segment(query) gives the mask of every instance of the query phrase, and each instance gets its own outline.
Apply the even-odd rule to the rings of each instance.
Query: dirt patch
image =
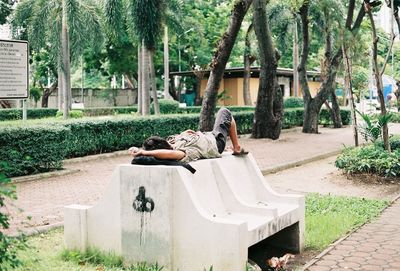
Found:
[[[347,175],[334,166],[335,157],[331,157],[297,167],[285,170],[272,174],[266,175],[265,178],[274,190],[281,193],[299,193],[301,194],[314,193],[361,197],[375,199],[380,199],[393,200],[400,192],[400,181],[396,178],[390,178],[376,177],[368,174],[354,175]]]

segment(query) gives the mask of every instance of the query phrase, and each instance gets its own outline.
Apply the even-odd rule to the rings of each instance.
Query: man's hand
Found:
[[[141,150],[139,148],[135,147],[132,147],[128,149],[129,154],[133,156],[134,157],[138,156],[138,155]]]

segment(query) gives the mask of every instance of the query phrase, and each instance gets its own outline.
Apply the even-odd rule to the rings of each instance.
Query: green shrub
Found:
[[[81,110],[71,110],[69,113],[69,118],[73,118],[71,119],[78,118],[82,118],[83,116],[83,111]],[[59,118],[63,116],[63,111],[58,111],[56,115],[57,118]]]
[[[107,107],[91,108],[87,108],[83,109],[84,116],[89,116],[87,117],[96,116],[114,115],[117,114],[128,114],[137,112],[137,106],[132,106],[128,107]]]
[[[0,129],[0,157],[9,165],[4,170],[4,174],[8,177],[28,175],[52,170],[61,168],[62,162],[65,156],[65,147],[62,145],[69,131],[64,127],[56,125],[25,127],[14,126]]]
[[[180,113],[179,104],[179,102],[171,99],[160,99],[158,100],[160,112],[162,114],[175,114]],[[150,110],[151,114],[154,114],[154,101],[150,106]]]
[[[100,116],[122,114],[129,114],[133,112],[137,112],[137,106],[132,106],[130,107],[108,107],[90,108],[86,108],[78,111],[83,111],[83,116],[89,116],[87,117],[96,116]],[[57,115],[58,109],[54,108],[32,108],[27,110],[27,119],[38,119],[42,118],[55,117],[60,115]],[[17,120],[22,119],[22,109],[18,109],[14,108],[15,109],[0,109],[0,121]]]
[[[225,107],[229,109],[232,112],[249,112],[247,111],[253,112],[255,111],[255,107],[253,106],[217,106],[215,110],[216,113],[221,107]],[[201,111],[201,106],[189,106],[185,108],[181,108],[180,111],[186,113],[190,114],[195,113],[200,113]]]
[[[7,178],[4,173],[8,166],[3,160],[0,164],[0,253],[0,270],[13,270],[17,267],[21,266],[22,263],[18,255],[19,250],[22,250],[26,248],[26,240],[24,236],[16,237],[15,238],[7,236],[3,231],[9,229],[9,215],[6,206],[6,197],[8,200],[12,200],[16,199],[15,186],[10,186],[10,179]]]
[[[400,135],[392,135],[389,140],[390,146],[392,151],[399,149],[400,149]],[[376,145],[384,149],[384,144],[382,139],[380,139],[375,142]]]
[[[302,108],[304,107],[304,103],[303,98],[299,97],[289,97],[284,99],[284,108]]]
[[[394,123],[400,123],[400,113],[397,112],[393,112],[392,115],[391,122]]]
[[[0,130],[0,156],[10,163],[10,168],[7,173],[8,177],[26,175],[60,168],[63,159],[128,149],[131,145],[140,146],[144,139],[152,135],[158,135],[164,137],[172,134],[176,134],[188,129],[198,130],[199,114],[180,114],[178,115],[171,115],[143,117],[135,117],[127,116],[116,119],[73,119],[63,122],[40,124],[24,124],[23,128],[17,125]],[[238,134],[251,134],[253,123],[254,111],[232,112],[237,122]],[[287,128],[302,125],[302,117],[303,109],[289,109],[285,111],[283,127]]]
[[[57,110],[58,109],[47,108],[43,108],[41,109],[27,109],[27,118],[30,119],[36,119],[56,116]],[[0,109],[0,121],[14,120],[18,120],[22,119],[22,109],[17,109],[13,108],[15,109]]]
[[[380,176],[391,177],[400,177],[400,149],[396,149],[390,153],[386,151],[383,147],[377,144],[373,144],[355,148],[346,148],[337,158],[335,162],[336,167],[344,170],[348,173],[353,174],[366,173],[375,174]]]
[[[319,119],[320,124],[328,125],[332,125],[333,123],[331,119],[330,112],[328,109],[324,108],[322,108],[320,112]],[[351,111],[347,109],[340,109],[340,113],[343,125],[349,125],[351,122]]]

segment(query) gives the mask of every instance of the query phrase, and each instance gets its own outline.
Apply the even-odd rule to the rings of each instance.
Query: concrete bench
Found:
[[[67,248],[84,250],[90,247],[98,248],[106,252],[110,251],[122,256],[129,262],[157,262],[167,270],[201,271],[212,267],[218,271],[244,271],[248,256],[248,248],[270,237],[275,246],[285,247],[293,251],[300,251],[304,241],[304,197],[296,195],[281,195],[274,192],[265,181],[253,157],[249,154],[243,158],[225,154],[222,158],[202,160],[190,164],[198,171],[194,175],[183,167],[173,166],[155,166],[121,165],[116,168],[106,193],[96,206],[70,205],[65,208],[64,234]]]

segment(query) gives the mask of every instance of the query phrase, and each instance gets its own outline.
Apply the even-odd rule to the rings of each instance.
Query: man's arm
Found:
[[[152,156],[158,159],[171,160],[180,160],[184,158],[186,154],[182,151],[178,150],[169,150],[165,149],[151,150],[145,150],[141,149],[136,152],[131,152],[132,157],[143,156]]]

